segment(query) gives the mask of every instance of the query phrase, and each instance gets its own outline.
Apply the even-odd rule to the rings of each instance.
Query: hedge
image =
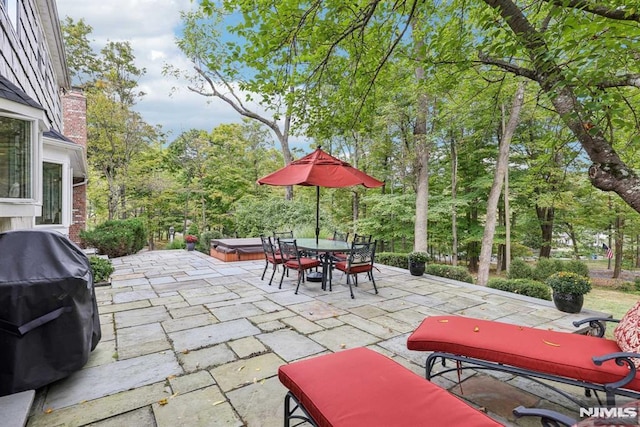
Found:
[[[138,219],[129,219],[127,220],[115,220],[107,221],[97,226],[92,230],[80,232],[80,237],[84,245],[96,248],[100,254],[106,255],[112,258],[134,254],[144,248],[146,241],[146,233],[144,225],[142,221]]]
[[[469,283],[473,283],[473,277],[469,273],[466,268],[458,266],[445,265],[439,264],[429,264],[426,266],[425,273],[428,274],[438,276]]]
[[[528,279],[509,279],[496,278],[488,280],[487,287],[500,290],[536,298],[547,300],[551,300],[551,289],[544,283]]]

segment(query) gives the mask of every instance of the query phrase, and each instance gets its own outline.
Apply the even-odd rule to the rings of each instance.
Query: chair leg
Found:
[[[349,286],[350,294],[352,299],[354,299],[355,298],[353,292],[351,283],[350,278],[351,274],[347,273],[346,272],[347,276],[347,283]]]
[[[273,279],[275,275],[277,269],[277,265],[275,264],[273,264],[273,269],[271,277],[269,282],[269,286],[273,285],[272,284]]]
[[[298,294],[299,287],[304,274],[303,271],[298,271],[298,280],[295,292],[295,294]]]
[[[288,277],[288,269],[287,267],[283,265],[283,270],[280,281],[279,285],[279,289],[281,289],[281,288],[285,274],[286,271]]]
[[[374,290],[375,290],[375,294],[378,294],[378,290],[373,276],[373,271],[369,272],[370,277],[373,284]]]
[[[264,280],[264,277],[269,264],[269,263],[270,262],[266,261],[265,265],[261,278],[261,280]]]

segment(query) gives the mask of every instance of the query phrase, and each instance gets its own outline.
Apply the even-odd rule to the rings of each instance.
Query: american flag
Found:
[[[603,250],[605,250],[607,251],[607,255],[606,255],[609,259],[613,258],[613,253],[610,247],[608,247],[604,242],[602,245]]]

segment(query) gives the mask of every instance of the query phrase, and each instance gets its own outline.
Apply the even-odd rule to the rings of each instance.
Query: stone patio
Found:
[[[424,375],[425,354],[406,350],[406,339],[426,315],[459,314],[543,328],[573,331],[572,321],[596,314],[588,311],[575,315],[559,312],[551,303],[432,276],[413,277],[405,270],[379,265],[375,275],[380,294],[375,295],[371,283],[362,278],[354,299],[350,298],[344,277],[335,275],[332,292],[322,291],[318,283],[304,283],[298,295],[294,295],[295,277],[285,278],[282,290],[260,279],[264,265],[263,261],[224,262],[200,253],[176,250],[145,252],[113,260],[115,270],[110,286],[98,287],[97,292],[103,337],[86,366],[69,377],[37,391],[27,426],[36,427],[69,426],[172,426],[281,426],[283,422],[283,400],[286,390],[277,379],[277,367],[291,361],[360,346],[366,346],[389,356],[418,374]],[[515,420],[510,411],[518,405],[552,408],[577,418],[577,407],[542,387],[508,375],[463,371],[461,386],[456,376],[436,378],[435,382],[466,399],[505,425],[540,425],[536,419]],[[568,390],[579,395],[581,390]]]

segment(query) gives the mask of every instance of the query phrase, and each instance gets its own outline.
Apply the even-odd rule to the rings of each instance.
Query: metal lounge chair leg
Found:
[[[288,268],[283,265],[283,272],[281,276],[281,278],[279,284],[279,289],[281,289],[284,277],[286,271],[288,274]]]
[[[274,263],[273,271],[271,277],[269,281],[269,286],[273,285],[272,284],[273,279],[275,275],[277,266]]]

